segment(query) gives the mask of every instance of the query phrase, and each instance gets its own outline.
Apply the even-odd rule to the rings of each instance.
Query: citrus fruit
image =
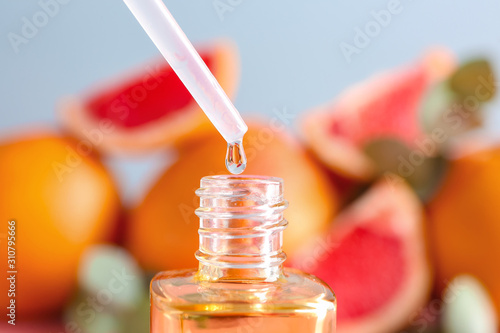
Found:
[[[225,163],[226,143],[218,133],[213,131],[197,136],[180,146],[178,160],[166,170],[132,214],[126,243],[131,252],[146,269],[155,271],[167,269],[196,267],[197,263],[194,254],[198,247],[198,234],[199,220],[194,212],[199,206],[199,199],[194,192],[199,187],[200,179],[204,176],[218,174],[227,174]],[[245,136],[243,144],[247,155],[248,163],[245,174],[276,176],[284,179],[285,197],[291,204],[284,214],[289,223],[284,236],[285,251],[291,254],[304,240],[325,231],[337,209],[336,193],[322,169],[317,166],[305,152],[297,141],[280,131],[273,131],[271,126],[253,123]]]
[[[442,288],[457,275],[468,274],[478,278],[490,293],[497,310],[497,316],[500,316],[500,267],[497,263],[500,256],[500,207],[497,200],[500,195],[500,148],[489,146],[450,161],[449,170],[438,192],[429,205],[429,227],[436,268],[437,282]]]
[[[301,119],[300,124],[303,136],[308,145],[321,161],[333,170],[345,176],[362,180],[367,180],[375,175],[373,162],[363,151],[364,146],[376,139],[397,139],[411,147],[415,146],[415,141],[425,135],[419,123],[419,105],[424,94],[430,85],[442,79],[448,75],[453,67],[454,62],[452,57],[446,50],[436,49],[427,54],[415,63],[375,75],[367,80],[347,89],[334,101],[309,112]]]
[[[59,310],[72,294],[75,286],[79,257],[86,246],[106,239],[113,231],[115,220],[119,213],[120,203],[113,181],[101,162],[92,155],[87,154],[79,144],[50,131],[42,131],[28,135],[6,139],[0,142],[0,221],[0,268],[1,272],[0,289],[4,291],[0,297],[1,314],[5,312],[11,298],[6,295],[11,286],[6,277],[8,271],[18,271],[15,280],[15,303],[17,316],[24,318],[33,315],[42,315]],[[15,257],[15,262],[7,262],[8,246]]]
[[[61,101],[59,114],[63,123],[75,136],[92,141],[99,148],[109,152],[136,152],[156,148],[172,143],[195,130],[199,131],[210,126],[209,121],[178,77],[164,59],[157,59],[125,75],[97,85],[90,91],[79,96],[68,97]],[[239,65],[236,47],[229,41],[219,41],[199,49],[201,57],[230,97],[235,94],[239,73]]]
[[[306,271],[322,279],[332,287],[338,300],[337,333],[382,333],[391,332],[404,327],[410,315],[424,305],[429,293],[431,278],[426,256],[426,250],[423,232],[423,211],[418,199],[402,180],[397,180],[394,175],[391,183],[385,180],[378,183],[337,217],[329,233],[308,243],[291,261],[291,265]]]

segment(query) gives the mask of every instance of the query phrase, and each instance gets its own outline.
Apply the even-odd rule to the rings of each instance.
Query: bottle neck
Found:
[[[287,206],[287,202],[283,199],[283,187],[281,179],[264,177],[222,176],[204,177],[201,182],[201,188],[196,192],[200,199],[200,207],[195,211],[200,219],[199,237],[200,243],[196,256],[199,261],[198,279],[209,281],[249,280],[274,281],[281,277],[283,262],[287,258],[282,249],[283,239],[283,231],[288,223],[282,215]]]

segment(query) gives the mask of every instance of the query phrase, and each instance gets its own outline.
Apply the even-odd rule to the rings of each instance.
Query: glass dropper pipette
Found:
[[[248,128],[237,110],[177,23],[165,5],[161,0],[123,0],[156,46],[178,76],[205,114],[228,143],[228,150],[226,158],[226,166],[231,173],[241,173],[245,169],[246,159],[242,144],[243,137]]]

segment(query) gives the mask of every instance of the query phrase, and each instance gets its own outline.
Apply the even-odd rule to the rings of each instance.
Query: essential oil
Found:
[[[228,143],[227,151],[226,156],[226,167],[228,171],[232,174],[240,174],[246,169],[247,161],[246,156],[244,151],[242,141],[237,141],[232,143]]]
[[[200,207],[195,211],[200,219],[199,237],[200,243],[196,256],[199,262],[198,269],[165,272],[156,275],[151,284],[151,332],[156,333],[240,332],[245,333],[283,332],[292,333],[334,333],[336,322],[336,299],[329,286],[314,276],[295,270],[282,267],[287,255],[282,251],[283,231],[288,223],[282,215],[288,204],[283,197],[283,182],[280,178],[229,176],[213,176],[202,178],[201,187],[196,193],[200,198]]]

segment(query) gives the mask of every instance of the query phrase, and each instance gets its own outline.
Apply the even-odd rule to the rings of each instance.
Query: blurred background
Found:
[[[401,10],[380,33],[348,61],[341,49],[342,42],[353,45],[357,28],[364,28],[373,18],[370,12],[386,9],[389,1],[373,1],[353,4],[331,1],[315,1],[311,3],[276,1],[269,3],[262,1],[238,1],[229,9],[213,1],[188,1],[165,2],[192,42],[205,42],[222,37],[231,38],[238,46],[241,59],[241,82],[234,101],[237,108],[244,114],[272,114],[272,109],[285,107],[292,113],[297,114],[315,106],[329,101],[346,87],[378,71],[413,59],[429,46],[444,45],[455,51],[458,57],[466,59],[478,55],[486,55],[495,62],[500,51],[500,41],[494,31],[499,24],[496,15],[497,3],[493,0],[453,2],[401,1]],[[55,118],[54,107],[60,96],[78,93],[96,82],[136,66],[158,55],[158,51],[121,1],[101,2],[71,0],[60,8],[59,12],[25,44],[19,44],[17,54],[7,36],[10,31],[22,35],[23,17],[32,18],[41,8],[36,1],[11,2],[2,5],[1,17],[3,37],[1,44],[2,69],[0,98],[5,102],[0,125],[6,131],[16,126],[38,122],[53,122]],[[142,182],[147,162],[143,160],[128,166],[119,167],[135,193]]]
[[[291,206],[285,248],[293,265],[316,274],[331,284],[339,299],[339,333],[354,328],[356,332],[498,332],[500,295],[500,225],[495,200],[500,194],[500,152],[496,135],[500,126],[495,76],[500,60],[500,4],[493,0],[466,1],[380,0],[357,2],[326,1],[164,0],[169,9],[240,110],[251,123],[249,172],[284,177]],[[7,274],[8,221],[16,221],[18,271],[16,320],[22,325],[13,328],[2,319],[1,332],[70,332],[73,324],[87,332],[147,332],[147,282],[156,271],[197,266],[193,254],[197,243],[194,190],[202,176],[224,172],[224,141],[214,132],[159,57],[159,53],[122,1],[43,0],[3,2],[0,6],[0,99],[3,103],[0,119],[0,234],[2,274]],[[413,226],[413,232],[389,234],[399,242],[400,252],[356,252],[351,259],[361,264],[345,274],[349,280],[381,258],[399,257],[406,270],[393,280],[390,263],[379,279],[370,279],[373,290],[384,284],[399,286],[383,300],[358,297],[370,293],[347,283],[333,271],[320,271],[319,266],[336,266],[335,246],[311,265],[310,245],[329,234],[337,236],[337,220],[349,230],[349,216],[362,208]],[[137,277],[107,306],[92,307],[83,300],[105,289],[115,270],[125,267]],[[385,214],[383,185],[402,191],[393,206],[418,208]],[[9,305],[8,284],[1,284],[2,309]],[[83,315],[76,310],[82,303],[90,311]],[[363,328],[366,322],[373,323],[373,331]],[[379,190],[381,199],[369,201]],[[459,292],[450,287],[456,279]],[[181,254],[170,259],[173,250]]]

